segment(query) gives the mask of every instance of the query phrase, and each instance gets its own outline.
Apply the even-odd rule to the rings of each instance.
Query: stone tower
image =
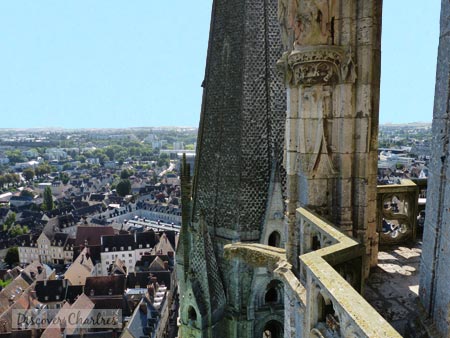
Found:
[[[427,193],[426,216],[423,239],[423,249],[421,258],[419,295],[423,305],[426,316],[430,319],[441,337],[446,337],[450,335],[449,321],[450,315],[450,225],[450,152],[450,68],[450,1],[443,0],[441,10],[441,26],[436,77],[435,98],[432,129],[433,139],[433,150],[429,170],[430,174]]]
[[[284,208],[283,199],[285,176],[282,161],[286,105],[284,86],[276,68],[276,62],[282,55],[280,32],[277,16],[278,0],[214,0],[213,4],[207,60],[198,141],[196,168],[191,190],[188,177],[183,175],[183,223],[180,244],[177,251],[177,262],[181,299],[180,310],[182,326],[180,332],[182,337],[252,337],[257,330],[257,336],[262,336],[261,317],[268,321],[273,320],[272,326],[282,332],[283,308],[279,282],[271,280],[270,275],[263,269],[251,269],[238,263],[224,259],[223,246],[236,241],[261,243],[284,246],[285,238],[283,220]],[[273,306],[265,306],[267,298]],[[266,291],[270,291],[266,300]]]
[[[284,70],[288,104],[284,161],[287,174],[287,184],[289,235],[286,248],[287,255],[294,268],[298,268],[300,235],[298,223],[295,218],[295,211],[299,206],[309,208],[331,222],[349,236],[356,238],[367,248],[364,263],[366,277],[371,264],[376,264],[377,258],[378,236],[376,230],[376,207],[377,155],[381,36],[381,1],[321,0],[280,0],[280,14],[285,52],[278,66]]]

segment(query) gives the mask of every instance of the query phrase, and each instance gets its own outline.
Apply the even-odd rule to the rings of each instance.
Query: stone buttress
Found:
[[[423,238],[423,244],[421,260],[419,295],[424,308],[424,317],[432,323],[431,328],[437,331],[436,336],[443,337],[450,336],[450,241],[450,23],[450,1],[442,0],[441,13],[440,35],[436,76],[435,96],[432,129],[433,145],[429,170],[430,174],[427,192],[426,215]]]

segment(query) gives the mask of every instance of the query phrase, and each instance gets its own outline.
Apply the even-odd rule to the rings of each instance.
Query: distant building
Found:
[[[167,141],[165,140],[162,140],[158,141],[154,141],[150,144],[152,144],[152,148],[155,149],[159,149],[163,147],[163,146],[167,144]]]
[[[141,216],[151,220],[160,220],[165,223],[181,224],[181,208],[175,205],[159,204],[155,203],[145,202],[142,209],[140,209]]]
[[[111,169],[115,168],[118,164],[116,161],[108,161],[104,162],[103,166],[106,168]]]
[[[177,175],[172,173],[169,173],[165,175],[164,182],[165,184],[174,185],[178,185],[180,184],[180,180],[178,176]]]
[[[55,181],[53,182],[47,182],[39,183],[37,189],[40,193],[43,193],[47,186],[48,187],[50,188],[53,195],[57,195],[61,194],[62,190],[63,190],[64,186],[61,181]]]
[[[39,165],[39,162],[34,160],[31,161],[18,163],[17,162],[14,166],[14,169],[18,170],[19,169],[23,170],[24,169],[29,168],[33,168]]]
[[[173,149],[176,150],[184,150],[185,145],[183,144],[185,143],[181,142],[177,141],[178,142],[173,142]]]
[[[157,243],[155,232],[151,230],[151,231],[139,233],[134,233],[134,235],[124,234],[125,235],[105,236],[101,236],[101,273],[106,274],[111,264],[115,263],[116,259],[120,259],[124,264],[128,273],[134,272],[136,263],[145,253],[150,254]]]
[[[12,196],[12,193],[10,192],[6,192],[8,193],[0,194],[0,203],[5,203],[9,202]]]
[[[57,148],[48,148],[45,153],[44,156],[46,159],[50,161],[55,160],[63,160],[67,159],[67,154],[64,150]]]
[[[146,297],[143,297],[138,305],[135,309],[120,338],[137,338],[146,336],[147,337],[165,337],[167,334],[167,326],[168,326],[170,310],[167,298],[168,291],[166,286],[153,283],[146,291]]]
[[[87,158],[86,161],[86,163],[93,165],[97,165],[101,163],[100,162],[99,158]]]
[[[27,265],[35,261],[38,261],[42,263],[63,264],[71,262],[71,258],[70,254],[66,254],[66,244],[68,239],[68,235],[63,233],[57,233],[50,239],[43,231],[40,236],[36,238],[35,236],[25,235],[18,237],[19,245],[18,249],[19,253],[19,260],[22,265]]]
[[[30,159],[34,159],[38,157],[39,155],[39,153],[34,149],[30,149],[25,151],[24,152],[23,150],[22,155]]]
[[[149,134],[148,136],[144,138],[143,142],[146,143],[151,143],[158,140],[158,139],[157,135],[153,134]]]
[[[91,276],[95,270],[95,266],[90,256],[88,248],[84,248],[75,260],[70,266],[67,270],[64,275],[65,279],[69,280],[71,285],[85,285],[87,278]]]
[[[9,201],[11,206],[14,207],[18,208],[23,206],[30,205],[32,204],[33,198],[29,196],[12,196]]]

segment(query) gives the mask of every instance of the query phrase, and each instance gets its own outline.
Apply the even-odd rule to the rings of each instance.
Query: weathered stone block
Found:
[[[358,66],[358,72],[357,85],[368,85],[372,84],[373,78],[373,63],[372,65],[374,55],[373,52],[373,45],[367,45],[358,47],[356,54],[356,63]]]
[[[336,118],[333,122],[333,138],[332,143],[334,147],[334,152],[339,154],[354,153],[354,143],[353,139],[354,135],[354,120],[350,118]]]
[[[355,143],[355,152],[360,153],[367,153],[369,149],[368,144],[369,146],[370,139],[372,135],[371,136],[370,129],[370,119],[367,117],[360,117],[362,118],[357,118],[355,122],[355,131],[354,135]]]
[[[440,29],[441,37],[450,33],[450,2],[446,0],[442,0],[441,3],[441,10],[440,25]]]
[[[376,5],[373,3],[376,3],[376,1],[364,0],[359,0],[361,1],[357,1],[357,17],[360,18],[371,17],[375,15],[376,13],[376,9],[375,11]],[[351,1],[343,1],[346,3],[351,3]]]
[[[373,18],[370,16],[366,16],[368,17],[363,17],[358,20],[356,25],[356,29],[357,41],[359,46],[368,45],[372,45],[373,43],[373,24],[374,26]]]
[[[441,36],[439,44],[438,58],[439,62],[437,62],[436,78],[435,97],[434,106],[433,119],[444,119],[448,118],[448,104],[449,106],[448,98],[449,84],[448,80],[450,75],[450,35]]]
[[[340,84],[335,87],[335,93],[333,96],[333,113],[335,118],[353,118],[355,113],[353,107],[353,88],[352,84]]]
[[[333,164],[334,166],[338,171],[337,177],[341,179],[347,179],[352,177],[353,172],[353,168],[355,164],[354,161],[354,155],[350,153],[346,153],[348,154],[337,154],[333,156]]]
[[[298,158],[297,152],[293,151],[289,151],[285,153],[285,157],[284,161],[285,163],[285,167],[287,175],[295,175],[297,172],[297,164],[296,166],[297,160],[297,156]]]
[[[298,119],[290,118],[286,120],[286,129],[285,144],[287,151],[298,152],[298,130],[299,126]]]
[[[337,30],[336,34],[335,35],[335,43],[339,45],[347,45],[351,43],[353,39],[355,29],[354,26],[354,21],[353,17],[345,16],[347,17],[335,18],[335,27],[341,27],[341,30]],[[348,7],[347,3],[346,5],[342,5]],[[345,11],[344,7],[343,9],[343,13]]]
[[[352,180],[350,179],[338,179],[340,178],[336,179],[336,203],[339,209],[342,208],[350,208],[352,205],[353,196],[352,189]]]
[[[355,116],[360,117],[370,117],[372,113],[372,96],[373,92],[371,84],[363,84],[359,83],[359,84],[356,88],[356,95]]]

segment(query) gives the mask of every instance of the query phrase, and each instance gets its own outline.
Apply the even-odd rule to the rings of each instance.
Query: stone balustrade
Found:
[[[265,267],[284,283],[285,301],[284,336],[304,338],[309,337],[401,337],[357,291],[360,286],[363,248],[359,243],[345,235],[326,221],[307,209],[299,208],[297,212],[297,219],[300,225],[301,241],[301,273],[297,274],[292,269],[292,265],[287,261],[284,249],[258,244],[233,243],[225,246],[225,255],[230,259],[237,259],[254,267]]]
[[[380,235],[379,244],[397,244],[415,240],[417,233],[417,221],[419,213],[418,204],[420,191],[425,189],[420,189],[418,185],[411,180],[407,179],[401,179],[400,184],[384,185],[377,186],[377,230]]]

